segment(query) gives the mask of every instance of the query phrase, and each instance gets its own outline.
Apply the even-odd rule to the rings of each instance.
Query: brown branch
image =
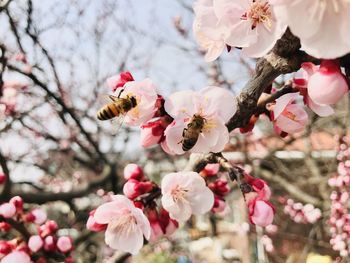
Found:
[[[64,201],[68,202],[75,198],[79,198],[84,196],[90,193],[95,188],[102,186],[107,183],[110,177],[116,174],[111,173],[111,169],[107,165],[101,176],[97,179],[91,182],[85,186],[78,189],[73,190],[69,192],[61,192],[57,193],[49,192],[24,192],[20,190],[14,189],[11,193],[12,196],[17,196],[15,195],[21,196],[24,202],[29,203],[43,204],[48,202],[57,201]]]
[[[299,69],[301,64],[305,59],[305,53],[299,51],[300,45],[299,39],[293,36],[288,30],[284,35],[276,44],[272,51],[262,58],[257,61],[255,73],[245,86],[241,92],[237,99],[237,104],[238,108],[236,113],[229,121],[226,125],[230,131],[240,127],[245,127],[248,123],[251,117],[256,111],[258,106],[257,105],[258,100],[263,92],[269,87],[276,78],[282,74],[290,73]]]
[[[2,199],[10,195],[11,191],[11,186],[12,184],[10,178],[10,172],[7,165],[7,161],[5,157],[2,154],[0,150],[0,164],[4,173],[6,177],[6,181],[5,179],[3,190],[0,196],[0,199]]]

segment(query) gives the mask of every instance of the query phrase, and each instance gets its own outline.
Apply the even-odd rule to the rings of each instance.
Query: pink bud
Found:
[[[158,144],[164,136],[164,131],[166,127],[163,123],[162,118],[160,118],[154,121],[149,121],[145,124],[141,126],[141,145],[146,148]]]
[[[53,234],[57,231],[58,227],[57,223],[55,221],[51,220],[50,220],[45,223],[45,224],[40,226],[39,229],[39,235],[43,238],[49,235]]]
[[[44,243],[42,239],[39,235],[33,235],[35,236],[31,236],[28,242],[28,246],[31,251],[35,253],[39,251],[43,246]]]
[[[119,88],[123,87],[125,84],[126,83],[130,81],[133,81],[134,79],[130,72],[126,71],[127,72],[123,72],[118,75],[113,76],[107,79],[107,86],[112,89],[113,92],[117,90]]]
[[[0,240],[0,254],[5,254],[5,255],[11,252],[12,250],[11,246],[8,242],[4,240]]]
[[[13,251],[13,252],[4,257],[1,261],[1,263],[31,263],[31,260],[28,254],[22,251]]]
[[[0,172],[0,184],[6,183],[5,182],[7,178],[7,176],[3,173]]]
[[[216,180],[208,185],[208,186],[216,195],[223,196],[229,193],[230,189],[228,185],[227,180],[223,179],[218,179]]]
[[[60,251],[64,253],[68,252],[72,250],[73,246],[71,238],[66,236],[62,236],[61,238],[60,236],[57,242],[57,246]]]
[[[46,220],[47,219],[47,215],[45,211],[39,208],[35,208],[37,209],[32,210],[31,214],[32,213],[34,217],[34,220],[35,224],[39,225],[43,224]]]
[[[0,215],[1,215],[5,218],[9,218],[13,217],[16,213],[16,208],[14,204],[10,203],[5,203],[0,206]]]
[[[310,77],[308,85],[308,93],[311,99],[315,102],[319,104],[329,105],[337,103],[349,90],[348,84],[344,76],[341,72],[340,67],[336,61],[332,60],[323,60],[320,67],[318,71]]]
[[[19,196],[14,196],[16,197],[12,197],[9,202],[10,203],[11,203],[15,206],[17,211],[22,211],[23,209],[23,199]]]
[[[130,199],[134,199],[141,195],[149,192],[153,189],[153,185],[152,183],[148,181],[144,182],[140,182],[134,179],[130,179],[124,184],[123,191],[124,195]]]
[[[65,263],[74,263],[74,262],[73,258],[69,257],[70,258],[66,258]]]
[[[47,236],[44,241],[44,249],[47,251],[54,251],[56,249],[56,245],[55,240],[53,236]]]
[[[0,222],[0,231],[7,232],[13,227],[9,224],[10,223],[5,222]]]
[[[249,210],[249,216],[252,223],[257,225],[260,226],[265,227],[271,224],[273,220],[274,216],[274,209],[272,205],[268,201],[260,200],[254,200],[254,201],[248,204]]]
[[[211,164],[207,164],[203,170],[201,171],[201,175],[209,177],[212,176],[216,176],[219,171],[220,165],[221,164],[215,163]]]
[[[96,210],[92,210],[90,213],[89,217],[86,224],[87,229],[91,230],[89,231],[99,232],[105,230],[107,228],[107,224],[99,224],[95,221],[94,214]]]
[[[149,241],[153,243],[154,242],[158,240],[164,234],[160,224],[158,220],[151,222],[150,221],[151,230],[151,234],[150,239]]]
[[[124,178],[127,180],[132,179],[139,180],[139,181],[143,179],[143,172],[141,168],[137,164],[129,163],[124,169]]]
[[[212,212],[216,213],[220,213],[224,211],[226,208],[226,202],[218,197],[216,196],[215,195],[214,204],[212,210]]]

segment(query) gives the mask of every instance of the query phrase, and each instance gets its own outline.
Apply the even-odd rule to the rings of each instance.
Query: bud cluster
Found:
[[[321,218],[322,214],[321,210],[319,208],[315,208],[312,204],[307,204],[303,205],[302,203],[298,202],[296,202],[292,199],[288,199],[286,202],[284,209],[284,213],[290,216],[290,217],[293,221],[297,223],[308,224],[312,224],[316,222]]]
[[[338,170],[336,175],[329,179],[328,184],[335,189],[331,194],[330,198],[331,200],[331,210],[330,217],[328,221],[330,228],[331,237],[330,242],[334,250],[339,251],[341,257],[347,258],[350,253],[350,212],[348,207],[350,196],[349,188],[350,182],[350,137],[343,137],[341,140],[339,150],[337,157],[338,161]]]
[[[57,232],[59,228],[56,222],[52,220],[47,220],[46,212],[40,208],[35,208],[31,210],[24,209],[24,204],[22,198],[16,195],[7,202],[0,205],[0,232],[9,232],[13,229],[20,232],[24,237],[17,237],[11,240],[0,240],[0,257],[2,263],[11,263],[15,262],[28,263],[32,262],[41,263],[47,262],[45,258],[52,253],[61,258],[65,258],[65,263],[73,263],[73,259],[69,256],[73,248],[73,243],[71,238],[67,236],[58,236]],[[36,233],[32,234],[28,229],[36,229]]]

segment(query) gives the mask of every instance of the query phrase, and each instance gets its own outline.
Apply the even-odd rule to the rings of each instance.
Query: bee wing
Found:
[[[124,119],[125,115],[120,114],[120,115],[113,118],[104,122],[104,123],[108,123],[108,128],[105,129],[108,129],[112,134],[116,134],[119,131],[121,127],[124,122]],[[100,109],[107,104],[111,103],[111,101],[115,101],[119,99],[118,96],[106,94],[99,94],[97,99],[99,108]],[[107,125],[105,124],[100,124],[103,125]]]
[[[122,126],[124,122],[125,115],[121,115],[119,116],[114,118],[110,121],[112,126],[111,129],[111,133],[113,134],[117,134],[120,129]]]

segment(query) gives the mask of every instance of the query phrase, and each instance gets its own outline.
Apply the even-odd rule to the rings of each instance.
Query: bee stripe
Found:
[[[110,107],[111,112],[112,110],[113,116],[118,116],[119,115],[119,111],[115,104],[112,104]]]
[[[104,113],[106,117],[106,119],[109,119],[113,117],[113,114],[112,116],[108,106],[104,109]]]

